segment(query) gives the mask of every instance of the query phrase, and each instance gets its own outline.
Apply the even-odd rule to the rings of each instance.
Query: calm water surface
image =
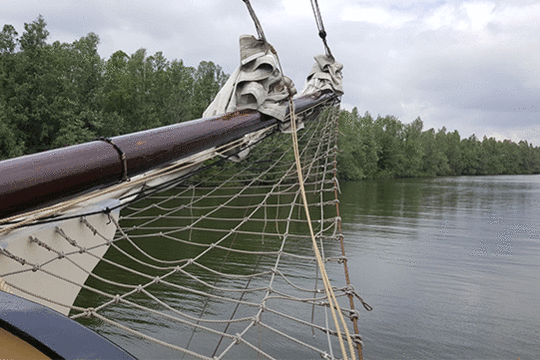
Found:
[[[352,282],[359,294],[375,309],[371,312],[361,311],[360,326],[365,345],[364,350],[365,359],[522,359],[540,359],[540,176],[498,176],[354,182],[341,183],[340,207]],[[114,307],[102,312],[108,317],[124,321],[136,329],[166,340],[191,339],[192,329],[179,329],[177,325],[153,318],[132,308]],[[122,333],[106,324],[90,319],[88,324],[140,358],[177,359],[178,353]],[[196,315],[201,312],[203,301],[167,288],[152,290],[162,299]],[[303,266],[296,261],[283,261],[281,270],[301,285],[313,280],[315,265]],[[227,258],[225,272],[252,271],[272,266],[274,260],[260,262],[240,256]],[[255,250],[271,245],[270,241],[247,237],[235,240],[242,249]],[[313,353],[278,348],[278,359],[313,359]],[[167,259],[175,245],[160,241],[151,241],[147,245]],[[324,337],[312,338],[311,332],[301,331],[290,326],[286,329],[302,341],[324,341]],[[215,303],[209,311],[216,314],[229,314],[233,310],[230,303]],[[295,252],[312,254],[310,243],[287,242]],[[325,246],[326,256],[340,256],[340,246],[331,242]],[[343,282],[343,272],[340,265],[328,273],[335,283]],[[264,335],[265,344],[275,351],[282,339]],[[189,349],[204,351],[209,347],[208,342],[194,339]],[[119,273],[113,278],[138,284],[133,275]],[[222,253],[218,252],[206,259],[209,263],[225,261]],[[95,272],[104,275],[113,270],[104,263],[100,263]],[[303,308],[289,304],[282,310],[296,314]],[[96,295],[82,293],[80,301],[92,300]],[[183,246],[179,251],[187,257],[194,256]],[[267,278],[253,285],[267,286]],[[240,352],[235,358],[253,358]],[[178,278],[179,283],[190,282],[188,278]],[[108,256],[114,261],[115,252],[109,252]],[[118,290],[102,288],[111,293]],[[222,281],[221,286],[233,286]]]
[[[467,177],[409,180],[351,182],[342,184],[341,209],[352,281],[357,290],[374,309],[371,313],[362,311],[361,325],[365,346],[365,359],[539,359],[540,353],[540,176],[497,176],[493,177]]]

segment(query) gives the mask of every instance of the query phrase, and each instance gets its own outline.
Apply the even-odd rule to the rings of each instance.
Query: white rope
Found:
[[[313,248],[316,255],[318,264],[323,280],[325,288],[330,297],[330,307],[338,335],[342,354],[345,360],[348,359],[346,350],[342,340],[340,326],[334,309],[336,309],[347,337],[351,358],[354,358],[354,350],[348,328],[344,320],[338,303],[333,292],[319,249],[317,245],[311,222],[309,209],[305,191],[298,147],[298,140],[296,132],[296,121],[294,118],[294,103],[291,98],[290,103],[292,138],[295,155],[295,159],[298,175],[299,183],[302,194],[302,199],[304,203],[304,208],[310,233],[313,243]]]

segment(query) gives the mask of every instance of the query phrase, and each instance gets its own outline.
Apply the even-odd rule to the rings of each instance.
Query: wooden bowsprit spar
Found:
[[[221,116],[208,119],[201,119],[132,134],[114,137],[105,141],[96,141],[7,160],[0,162],[0,225],[16,220],[23,213],[62,202],[88,192],[123,182],[133,177],[215,148],[227,148],[227,144],[240,144],[233,147],[239,151],[244,145],[241,140],[249,134],[273,128],[279,123],[276,119],[253,110],[241,110]],[[321,92],[295,99],[295,106],[297,113],[303,113],[335,98],[335,94]]]

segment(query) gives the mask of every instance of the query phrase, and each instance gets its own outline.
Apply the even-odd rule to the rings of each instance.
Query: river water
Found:
[[[540,176],[497,176],[493,177],[463,177],[351,182],[341,183],[340,207],[351,281],[357,291],[374,309],[368,313],[357,303],[361,315],[359,323],[364,342],[364,359],[540,359]],[[101,312],[107,317],[121,320],[134,328],[173,342],[191,338],[192,328],[183,333],[176,324],[161,320],[157,321],[148,314],[129,307],[114,307]],[[178,353],[129,335],[94,319],[84,322],[142,359],[150,358],[177,359]],[[161,299],[196,315],[200,313],[203,301],[170,289],[157,287],[151,291]],[[303,265],[295,261],[286,261],[281,269],[301,284],[313,280],[315,264]],[[146,244],[162,258],[180,253],[188,258],[193,256],[185,245],[168,243],[159,238]],[[312,359],[314,353],[279,348],[280,338],[264,336],[265,342],[279,359]],[[267,263],[232,255],[227,260],[226,272],[248,271],[273,265],[272,259]],[[237,237],[236,242],[242,249],[255,250],[272,245],[269,238],[262,243],[260,237]],[[137,284],[132,274],[119,272],[103,262],[94,270],[98,275],[107,276],[113,271],[118,272],[113,278]],[[285,327],[296,337],[305,341],[324,341],[323,337],[313,338],[310,331],[296,331],[294,327]],[[287,242],[296,253],[311,254],[310,242]],[[216,303],[211,310],[222,317],[230,313],[234,307],[229,303]],[[207,266],[223,262],[226,257],[218,251],[205,259]],[[334,281],[343,281],[343,270],[340,264],[328,273]],[[190,349],[203,352],[208,350],[209,342],[193,340]],[[339,256],[341,247],[330,242],[325,249],[327,256]],[[97,295],[83,291],[77,301],[92,303]],[[282,310],[299,315],[303,307],[287,303]],[[100,289],[113,294],[118,290],[102,284]],[[118,254],[110,251],[107,256],[113,261]],[[240,352],[236,358],[254,358]],[[184,284],[191,279],[178,278],[179,283]],[[201,239],[211,236],[202,232]]]
[[[371,312],[362,311],[360,322],[365,359],[539,359],[540,353],[540,176],[490,176],[355,182],[342,183],[341,210],[352,281],[357,291],[375,309]]]

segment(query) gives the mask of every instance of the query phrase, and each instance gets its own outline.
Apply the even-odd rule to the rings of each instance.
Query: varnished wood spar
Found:
[[[209,119],[201,119],[112,138],[112,144],[104,141],[95,141],[7,160],[0,162],[0,219],[59,202],[89,190],[112,185],[121,181],[126,169],[128,176],[134,176],[149,170],[211,148],[223,145],[240,138],[247,134],[275,125],[277,120],[251,110],[244,110]],[[295,100],[295,110],[299,112],[329,100],[334,95],[328,94],[303,97]],[[125,170],[118,149],[125,154],[127,167]]]

